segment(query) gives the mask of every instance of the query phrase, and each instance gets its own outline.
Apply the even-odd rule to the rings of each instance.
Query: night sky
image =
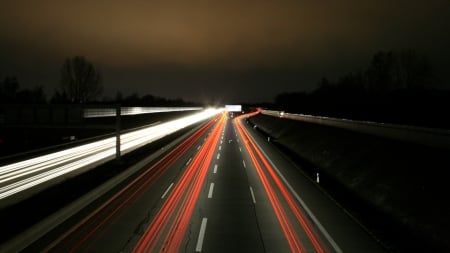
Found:
[[[59,85],[60,68],[65,58],[80,55],[85,57],[101,70],[103,78],[104,96],[114,97],[117,91],[121,91],[125,96],[135,92],[141,95],[151,94],[168,98],[181,98],[188,101],[203,102],[214,100],[226,103],[271,101],[276,94],[285,91],[312,91],[322,76],[332,80],[343,74],[366,67],[373,54],[382,50],[413,49],[427,56],[441,80],[447,80],[450,67],[450,0],[393,0],[353,0],[325,1],[309,0],[245,1],[241,0],[207,1],[166,0],[162,1],[135,0],[4,0],[0,3],[0,78],[7,76],[17,76],[22,87],[44,86],[49,97]]]

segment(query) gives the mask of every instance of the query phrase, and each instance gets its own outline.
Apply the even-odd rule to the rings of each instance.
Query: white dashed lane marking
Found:
[[[214,183],[211,183],[210,186],[208,194],[208,198],[212,198],[213,194],[214,187]]]
[[[206,230],[207,220],[207,218],[203,218],[202,221],[199,234],[197,243],[196,248],[196,252],[200,252],[202,251],[202,247],[205,234]]]
[[[164,199],[167,194],[170,190],[174,183],[171,183],[167,189],[161,197],[161,199]]]
[[[254,204],[256,204],[256,201],[252,187],[250,185],[250,190],[252,198]]]

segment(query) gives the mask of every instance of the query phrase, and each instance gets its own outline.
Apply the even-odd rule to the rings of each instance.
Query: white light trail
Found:
[[[198,107],[121,107],[121,116],[129,115],[133,115],[153,113],[181,111],[201,110],[204,108]],[[86,108],[83,112],[83,118],[109,117],[116,116],[116,108]]]
[[[102,140],[68,149],[0,167],[0,200],[10,196],[79,169],[97,163],[103,163],[115,158],[115,153],[116,137],[111,137]],[[151,142],[173,133],[183,128],[214,116],[223,111],[223,109],[207,109],[191,115],[168,122],[155,125],[142,129],[121,135],[121,154],[125,154]]]

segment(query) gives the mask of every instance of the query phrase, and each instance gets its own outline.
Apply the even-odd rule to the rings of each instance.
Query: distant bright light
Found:
[[[226,105],[225,108],[227,111],[232,112],[241,112],[242,110],[242,106],[240,105]]]

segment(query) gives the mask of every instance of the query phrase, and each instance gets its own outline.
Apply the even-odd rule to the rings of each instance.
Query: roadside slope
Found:
[[[450,243],[448,234],[450,208],[446,205],[446,171],[450,166],[450,150],[433,148],[381,138],[340,129],[259,114],[249,119],[250,123],[256,126],[262,133],[271,137],[271,141],[300,165],[305,172],[315,179],[317,172],[320,176],[320,186],[334,198],[394,251],[419,251],[432,248],[450,250]]]

